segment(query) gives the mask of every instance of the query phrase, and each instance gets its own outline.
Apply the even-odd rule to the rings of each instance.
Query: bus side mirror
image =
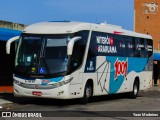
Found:
[[[13,37],[8,40],[6,44],[6,53],[9,54],[10,54],[10,49],[11,43],[19,39],[20,36],[15,36],[17,37]]]
[[[72,55],[74,43],[82,38],[79,36],[76,37],[73,37],[69,42],[67,46],[67,55]]]

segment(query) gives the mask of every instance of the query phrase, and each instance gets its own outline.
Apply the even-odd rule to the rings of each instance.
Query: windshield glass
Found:
[[[37,35],[22,35],[20,39],[19,44],[17,51],[16,60],[15,72],[16,74],[25,75],[39,75],[44,76],[59,73],[66,72],[67,70],[68,61],[67,52],[67,44],[69,36],[65,35],[57,35],[49,36],[41,35],[43,36]]]

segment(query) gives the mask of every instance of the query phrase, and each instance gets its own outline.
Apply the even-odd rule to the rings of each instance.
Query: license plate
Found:
[[[30,84],[35,84],[35,80],[25,80],[25,83]]]
[[[28,84],[42,84],[42,80],[41,79],[37,79],[35,80],[25,80],[25,83]]]
[[[42,96],[42,92],[38,91],[34,91],[33,90],[32,95],[37,96]]]

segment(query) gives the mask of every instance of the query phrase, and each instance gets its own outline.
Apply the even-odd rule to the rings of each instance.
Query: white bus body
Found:
[[[134,97],[136,97],[139,89],[140,90],[146,89],[152,86],[152,68],[153,64],[152,53],[153,52],[152,37],[148,35],[141,34],[123,29],[121,27],[107,24],[97,24],[77,22],[44,22],[31,25],[24,29],[19,39],[19,45],[17,49],[15,71],[13,76],[14,82],[14,95],[18,97],[38,97],[49,98],[66,99],[81,98],[87,103],[90,96],[95,96],[128,92]]]

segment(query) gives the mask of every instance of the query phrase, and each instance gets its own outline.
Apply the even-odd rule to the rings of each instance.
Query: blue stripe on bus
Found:
[[[65,77],[59,77],[55,78],[51,78],[50,81],[51,82],[59,82]]]
[[[31,78],[23,77],[18,75],[14,75],[15,77],[25,80],[36,80],[36,78]]]
[[[55,78],[47,79],[42,79],[42,85],[46,85],[50,82],[59,82],[65,77],[59,77]]]

